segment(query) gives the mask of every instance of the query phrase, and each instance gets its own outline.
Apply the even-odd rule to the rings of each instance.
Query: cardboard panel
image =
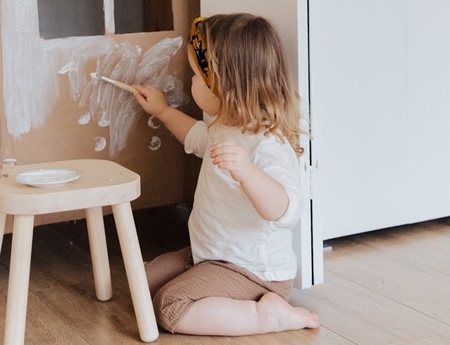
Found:
[[[154,128],[148,126],[148,115],[130,113],[130,117],[123,116],[121,124],[116,124],[116,132],[112,134],[111,127],[116,114],[109,114],[110,125],[102,128],[91,116],[91,121],[81,125],[84,114],[90,110],[89,105],[80,105],[80,97],[74,99],[73,76],[68,73],[57,75],[56,100],[52,101],[49,93],[42,93],[45,97],[37,101],[36,111],[40,111],[40,105],[51,105],[50,110],[41,123],[32,123],[30,131],[18,134],[10,128],[11,120],[16,114],[7,112],[16,109],[19,117],[21,108],[8,103],[8,97],[13,99],[18,95],[6,89],[14,86],[17,90],[17,83],[10,80],[11,71],[9,65],[5,67],[6,53],[3,44],[7,44],[9,30],[5,30],[4,25],[9,25],[2,20],[2,50],[0,75],[1,147],[2,157],[13,156],[21,164],[81,158],[111,159],[140,174],[142,182],[142,193],[140,198],[133,203],[133,209],[139,209],[192,200],[199,163],[196,158],[186,155],[181,144],[176,141],[164,127]],[[172,0],[174,30],[146,33],[115,35],[110,34],[104,39],[111,39],[117,45],[126,44],[140,47],[142,54],[166,38],[183,37],[183,44],[167,65],[168,73],[184,85],[184,90],[190,99],[190,80],[192,74],[186,58],[185,46],[190,24],[193,18],[199,15],[199,0]],[[90,51],[87,44],[86,51],[87,60],[82,62],[82,71],[77,70],[75,77],[85,76],[89,84],[89,73],[95,72],[105,55],[89,57]],[[129,127],[129,132],[122,138],[125,148],[117,149],[111,155],[111,146],[115,139],[110,136],[121,136],[121,129],[125,130]],[[39,219],[37,223],[45,223],[69,219],[76,216],[58,214]],[[191,100],[181,108],[199,119],[202,114]],[[37,81],[31,77],[28,81],[23,79],[23,83],[34,83],[37,90],[47,87],[46,80]],[[114,102],[127,96],[115,89],[111,94]],[[71,38],[54,40],[54,45],[78,42]],[[44,65],[48,56],[36,56],[36,69],[41,61]],[[99,138],[105,138],[106,146],[103,150],[98,150]],[[9,9],[5,4],[14,0],[2,0],[2,9],[6,14]],[[131,77],[126,82],[133,83],[134,70],[122,75]],[[18,98],[16,103],[25,103],[29,101]],[[107,32],[111,25],[106,19]],[[82,213],[75,217],[85,217]],[[85,96],[90,94],[84,89]],[[71,59],[77,63],[79,60]]]

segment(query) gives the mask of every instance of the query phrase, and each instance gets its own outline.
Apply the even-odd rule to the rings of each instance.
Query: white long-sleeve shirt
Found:
[[[223,260],[244,268],[267,281],[280,281],[292,279],[297,275],[296,258],[292,246],[292,231],[299,223],[301,211],[300,174],[298,159],[287,140],[283,143],[276,137],[271,135],[243,133],[237,128],[213,126],[209,128],[205,122],[199,121],[191,128],[185,139],[185,151],[203,159],[195,194],[193,208],[188,224],[194,264],[207,260]],[[233,180],[229,172],[212,164],[208,149],[211,144],[221,142],[226,140],[233,141],[245,148],[253,164],[283,185],[289,197],[289,206],[284,215],[276,221],[267,221],[260,216],[242,190],[239,183]]]

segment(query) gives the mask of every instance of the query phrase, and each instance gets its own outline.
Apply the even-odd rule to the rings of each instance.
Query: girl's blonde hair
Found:
[[[209,67],[213,74],[211,89],[217,89],[221,105],[212,124],[221,124],[233,127],[240,127],[245,132],[272,134],[277,136],[283,141],[283,136],[287,139],[297,154],[301,154],[303,150],[299,143],[300,132],[299,123],[300,118],[299,105],[299,99],[295,91],[288,66],[283,46],[278,33],[273,25],[266,19],[255,15],[243,14],[216,15],[199,22],[197,28],[206,40],[208,63]]]

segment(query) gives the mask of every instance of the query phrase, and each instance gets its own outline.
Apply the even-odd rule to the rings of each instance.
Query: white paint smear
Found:
[[[150,145],[148,145],[148,148],[153,151],[154,151],[158,150],[161,146],[161,139],[159,137],[155,136],[153,136],[151,140]]]
[[[91,116],[89,112],[88,112],[84,114],[79,118],[78,123],[81,125],[85,125],[89,123],[90,122]]]
[[[104,137],[96,137],[95,140],[95,146],[94,150],[98,152],[103,151],[105,149],[107,141],[106,140]]]
[[[105,36],[85,37],[51,40],[41,40],[39,36],[37,0],[3,0],[1,12],[3,63],[3,73],[5,109],[8,131],[14,138],[18,138],[32,129],[44,125],[60,94],[58,73],[64,65],[67,70],[62,72],[69,73],[71,81],[71,94],[73,98],[78,96],[85,86],[84,65],[87,59],[103,55],[107,52],[112,40]]]
[[[110,125],[110,121],[106,113],[107,112],[103,112],[100,119],[99,119],[97,123],[99,127],[108,127]]]
[[[142,54],[140,47],[124,42],[119,44],[113,40],[114,24],[114,0],[104,0],[106,36],[74,37],[62,39],[42,40],[39,36],[37,0],[3,0],[1,11],[5,111],[8,131],[16,139],[33,129],[44,125],[60,95],[59,74],[67,75],[70,85],[70,95],[73,100],[79,101],[80,106],[88,106],[91,118],[101,126],[110,126],[109,155],[114,156],[126,147],[126,139],[143,111],[130,93],[100,81],[93,81],[86,77],[91,71],[85,71],[88,60],[97,59],[96,73],[130,84],[151,85],[165,91],[169,105],[176,107],[187,103],[188,97],[183,91],[183,84],[168,72],[168,68],[171,57],[178,51],[182,44],[181,37],[164,39]],[[86,114],[78,120],[80,124],[88,123]]]
[[[154,116],[150,116],[147,123],[148,127],[154,129],[158,129],[160,126],[161,125],[158,119],[157,120]]]
[[[104,0],[105,23],[105,32],[108,34],[114,34],[115,32],[115,28],[114,7],[114,0]]]

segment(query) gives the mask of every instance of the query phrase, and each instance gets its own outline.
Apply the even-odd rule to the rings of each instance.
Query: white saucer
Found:
[[[42,187],[59,186],[75,180],[80,177],[80,173],[77,171],[69,169],[40,169],[36,170],[32,170],[21,173],[16,176],[16,181],[19,183],[35,187]]]

